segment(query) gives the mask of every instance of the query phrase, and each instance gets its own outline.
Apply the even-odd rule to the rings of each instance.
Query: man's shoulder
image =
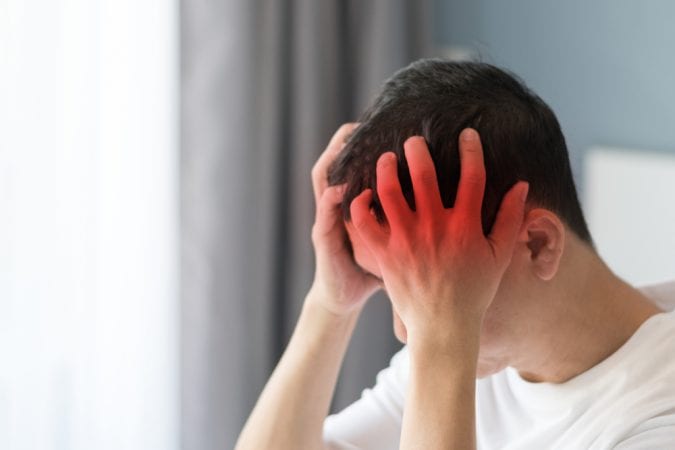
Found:
[[[671,311],[675,310],[675,279],[646,285],[636,286],[636,288],[649,298],[659,307],[667,311]]]

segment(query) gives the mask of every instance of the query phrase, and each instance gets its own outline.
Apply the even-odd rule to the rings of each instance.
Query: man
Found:
[[[313,449],[317,448],[420,449],[634,449],[675,448],[675,311],[675,283],[636,289],[615,276],[595,252],[576,194],[565,143],[556,118],[543,101],[506,72],[486,64],[422,60],[393,75],[358,126],[342,126],[316,164],[312,175],[318,210],[312,236],[316,254],[316,275],[289,346],[264,390],[239,439],[237,449]],[[342,358],[359,314],[366,301],[378,287],[385,289],[393,305],[395,335],[406,344],[361,399],[335,416],[326,417]]]

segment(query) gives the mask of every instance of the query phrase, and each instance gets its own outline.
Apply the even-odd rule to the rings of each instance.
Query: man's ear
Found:
[[[530,265],[535,275],[545,281],[552,279],[558,270],[564,247],[565,239],[565,227],[557,215],[546,209],[531,209],[525,216],[519,237],[520,242],[525,242],[529,251]]]

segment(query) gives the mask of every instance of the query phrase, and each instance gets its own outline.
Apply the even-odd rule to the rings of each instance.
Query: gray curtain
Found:
[[[431,32],[429,7],[425,1],[400,1],[230,0],[225,1],[183,0],[181,4],[181,147],[181,198],[182,276],[181,353],[182,449],[231,449],[246,418],[289,339],[314,273],[310,233],[314,212],[309,170],[340,123],[355,120],[388,75],[428,52]],[[372,299],[364,311],[344,363],[332,409],[339,410],[359,397],[361,390],[373,384],[377,371],[386,366],[390,357],[399,346],[392,334],[390,302],[381,297]]]

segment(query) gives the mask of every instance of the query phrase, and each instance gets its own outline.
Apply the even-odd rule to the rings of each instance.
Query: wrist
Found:
[[[481,325],[470,322],[466,322],[459,326],[448,324],[436,328],[426,327],[419,329],[408,330],[407,344],[411,355],[411,363],[425,366],[438,363],[443,364],[445,360],[455,364],[459,361],[476,364],[480,346],[480,335]]]
[[[305,304],[310,304],[322,309],[327,314],[334,316],[335,320],[343,319],[347,319],[355,315],[358,316],[363,308],[365,302],[358,302],[352,299],[345,299],[335,294],[331,294],[329,290],[324,289],[319,285],[313,284],[308,293],[305,299]]]
[[[363,305],[357,306],[346,307],[335,301],[325,294],[313,287],[308,293],[303,304],[303,310],[316,317],[319,322],[324,323],[337,324],[355,321],[359,316]]]
[[[315,358],[331,349],[342,349],[346,347],[352,335],[358,320],[358,313],[340,315],[332,312],[319,303],[313,301],[308,297],[302,307],[298,321],[290,342],[297,341],[302,342],[303,357]]]

